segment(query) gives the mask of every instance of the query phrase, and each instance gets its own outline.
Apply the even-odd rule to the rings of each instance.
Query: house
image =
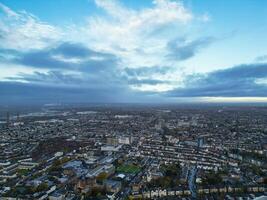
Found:
[[[104,184],[105,186],[107,191],[110,192],[115,193],[119,192],[122,186],[121,182],[119,181],[110,180],[106,180],[105,182],[104,180]]]
[[[103,172],[109,175],[113,174],[115,171],[115,167],[111,164],[107,165],[105,165],[99,166],[95,168],[88,172],[86,176],[87,178],[91,177],[95,177],[99,175],[99,174]]]
[[[51,200],[64,200],[65,199],[65,195],[61,193],[56,191],[57,192],[53,192],[53,193],[49,195],[48,199]]]

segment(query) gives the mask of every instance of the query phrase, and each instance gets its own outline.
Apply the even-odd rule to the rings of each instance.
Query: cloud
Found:
[[[211,16],[207,13],[204,14],[198,17],[199,20],[205,22],[209,22],[211,20]]]
[[[95,51],[81,44],[64,42],[53,48],[47,48],[40,50],[34,50],[26,52],[21,52],[13,50],[12,51],[3,49],[0,52],[8,52],[13,55],[11,58],[5,60],[6,63],[15,64],[22,66],[27,66],[32,68],[34,72],[23,73],[25,72],[20,72],[13,76],[4,77],[6,81],[25,83],[35,86],[38,85],[43,87],[47,86],[48,87],[81,88],[88,89],[88,93],[92,90],[106,90],[114,88],[128,88],[127,80],[123,79],[120,71],[118,68],[118,64],[119,60],[116,56],[109,53]]]
[[[127,8],[118,1],[114,0],[108,0],[104,1],[100,0],[95,0],[96,5],[103,9],[112,17],[122,22],[126,20],[129,22],[129,27],[133,27],[137,28],[143,26],[143,24],[148,23],[149,25],[154,24],[162,24],[177,21],[184,23],[188,22],[193,18],[193,14],[183,6],[183,5],[180,1],[160,0],[153,0],[154,8],[147,8],[140,11],[139,12],[135,10]],[[125,18],[127,15],[128,19]]]
[[[83,58],[87,58],[89,57],[93,59],[100,60],[110,58],[114,59],[114,55],[108,53],[98,52],[90,49],[82,44],[65,42],[61,44],[56,48],[51,51],[55,54],[59,54],[64,56],[65,57]]]
[[[64,91],[60,98],[73,96],[65,93],[77,92],[82,97],[98,94],[103,98],[100,93],[107,93],[107,98],[117,94],[123,95],[138,94],[136,98],[141,98],[139,94],[146,95],[153,93],[171,90],[182,83],[184,68],[180,67],[179,62],[193,56],[203,48],[213,42],[213,38],[200,36],[196,39],[190,35],[191,25],[205,21],[207,17],[201,15],[203,20],[189,9],[185,7],[181,1],[169,0],[154,0],[152,6],[135,9],[126,7],[121,1],[113,0],[95,0],[95,5],[102,11],[93,16],[88,16],[81,24],[69,24],[65,26],[52,25],[25,11],[15,11],[0,3],[0,11],[3,16],[0,20],[0,55],[1,67],[11,66],[13,71],[1,76],[2,80],[9,81],[10,85],[5,83],[7,87],[29,91],[31,87],[36,92],[38,87],[48,95],[49,88],[56,93],[61,87]],[[190,41],[184,38],[193,38]],[[88,95],[83,94],[87,91]],[[118,91],[122,90],[123,94]],[[147,91],[142,93],[139,91]]]
[[[160,66],[154,66],[152,67],[146,67],[130,68],[125,68],[125,72],[126,72],[128,76],[132,76],[137,77],[142,76],[146,76],[154,74],[165,74],[175,69],[171,68],[173,67],[164,66],[166,67]]]
[[[60,69],[82,71],[88,71],[93,72],[106,69],[107,68],[112,68],[116,67],[118,60],[115,55],[107,53],[98,52],[90,49],[86,47],[81,44],[69,43],[63,43],[53,48],[48,48],[40,50],[36,50],[25,52],[21,52],[12,50],[0,49],[0,53],[9,53],[9,55],[12,55],[10,59],[5,59],[7,61],[21,65],[30,66],[35,68],[56,69]]]
[[[262,62],[267,61],[267,55],[264,55],[260,56],[256,58],[255,59],[256,62]]]
[[[183,5],[181,1],[163,0],[155,0],[151,7],[147,7],[140,9],[133,9],[126,7],[120,1],[108,0],[107,1],[95,0],[97,6],[104,11],[104,15],[100,16],[92,16],[88,18],[88,23],[83,27],[75,27],[72,29],[77,30],[77,36],[81,32],[83,32],[85,36],[79,39],[89,42],[92,47],[97,50],[105,50],[117,55],[122,61],[122,65],[131,68],[138,66],[150,66],[163,65],[163,60],[162,58],[168,50],[166,47],[166,42],[181,34],[183,31],[195,18],[193,13]]]
[[[97,88],[93,87],[89,88],[79,87],[63,87],[55,85],[55,86],[40,85],[24,83],[16,82],[0,82],[0,89],[1,93],[0,104],[3,105],[37,105],[51,103],[122,103],[151,102],[152,100],[156,101],[161,102],[163,101],[159,95],[153,94],[144,93],[140,92],[130,91],[122,85],[120,86],[113,86],[102,88]]]
[[[18,81],[27,82],[36,85],[40,85],[52,87],[79,88],[89,89],[106,91],[106,93],[109,89],[112,94],[112,88],[124,88],[125,91],[132,92],[133,90],[158,93],[166,97],[251,97],[255,96],[262,97],[267,97],[267,63],[260,64],[251,64],[235,66],[227,69],[214,71],[207,74],[195,74],[186,76],[183,81],[183,86],[175,89],[172,88],[172,84],[167,80],[156,79],[139,76],[132,72],[128,72],[131,76],[125,76],[126,72],[120,74],[114,71],[112,75],[105,73],[88,74],[82,73],[79,74],[63,73],[59,71],[50,71],[47,73],[41,73],[37,72],[31,75],[27,74],[20,74],[20,76],[15,78],[10,77],[10,81]],[[145,73],[141,71],[138,75]],[[143,93],[144,97],[148,94]],[[144,68],[144,71],[149,70]],[[158,69],[161,70],[160,66]]]
[[[151,67],[147,67],[129,68],[125,68],[124,72],[122,73],[124,77],[126,77],[127,82],[129,85],[131,89],[142,91],[151,92],[160,92],[167,91],[172,89],[178,84],[180,84],[181,79],[180,81],[177,77],[177,76],[181,76],[181,70],[177,72],[177,70],[175,67],[163,66],[155,66]]]
[[[35,71],[35,72],[30,74],[28,73],[21,73],[14,77],[6,77],[6,80],[12,81],[19,82],[27,83],[35,85],[43,85],[53,87],[58,87],[83,88],[88,88],[101,89],[106,88],[106,89],[114,87],[122,87],[126,88],[129,87],[125,83],[127,80],[122,79],[119,75],[114,75],[116,74],[112,72],[108,73],[97,72],[99,73],[91,73],[73,72],[57,71],[39,72]]]
[[[169,82],[164,80],[150,79],[129,79],[128,82],[128,84],[137,86],[137,85],[141,86],[139,85],[156,85],[164,83],[168,83]]]
[[[68,74],[58,71],[49,71],[46,73],[39,72],[35,72],[32,74],[21,73],[16,77],[7,77],[8,80],[12,81],[28,83],[40,85],[48,85],[52,86],[56,84],[58,86],[69,86],[73,87],[76,85],[82,86],[81,85],[83,81],[82,77],[78,74]]]
[[[125,90],[122,88],[110,88],[110,90],[106,88],[105,89],[93,88],[87,89],[89,88],[82,88],[60,87],[56,86],[52,87],[46,85],[42,85],[28,84],[16,82],[0,82],[1,97],[0,102],[2,104],[8,105],[17,104],[39,104],[55,102],[60,103],[72,103],[99,102],[97,103],[106,102],[114,102],[119,101],[118,97],[122,99],[126,98]],[[109,91],[112,90],[112,93]]]
[[[180,61],[188,59],[194,56],[195,56],[196,53],[203,48],[206,47],[216,40],[215,39],[214,37],[202,37],[204,38],[199,38],[191,41],[184,38],[178,38],[169,42],[168,43],[167,45],[169,50],[169,54],[167,54],[167,58],[169,58]]]
[[[207,74],[197,74],[186,77],[185,83],[185,87],[173,90],[166,93],[168,96],[183,97],[250,97],[254,96],[261,97],[267,97],[267,63],[257,64],[253,64],[241,65],[226,69],[222,70],[215,71]]]
[[[18,14],[6,6],[4,4],[0,3],[0,8],[7,16],[11,18],[11,17],[18,18],[19,16],[19,14]]]
[[[35,49],[40,49],[51,45],[57,42],[61,38],[63,34],[59,28],[43,22],[33,15],[24,11],[16,12],[12,10],[6,6],[0,3],[0,14],[4,15],[0,19],[0,48],[6,48],[24,51]]]
[[[71,64],[52,57],[51,53],[48,51],[34,51],[36,52],[31,52],[20,55],[21,56],[13,60],[13,62],[27,66],[29,66],[37,68],[64,69],[70,69],[72,65]]]

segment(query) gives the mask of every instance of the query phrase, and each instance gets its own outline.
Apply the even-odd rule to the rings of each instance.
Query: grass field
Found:
[[[29,172],[29,170],[25,169],[18,169],[17,172],[19,175],[27,175]]]
[[[117,172],[124,173],[132,173],[132,174],[140,172],[141,168],[140,170],[140,167],[133,165],[122,165],[118,167],[117,168]]]

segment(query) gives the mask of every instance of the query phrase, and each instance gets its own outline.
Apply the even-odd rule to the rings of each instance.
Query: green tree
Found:
[[[104,172],[101,173],[96,177],[97,181],[103,182],[106,178],[107,180],[108,174]]]
[[[211,185],[216,185],[222,183],[223,180],[222,179],[221,175],[219,173],[211,172],[209,173],[207,173],[204,178],[202,182],[204,183],[202,184]]]
[[[36,191],[36,192],[40,192],[48,190],[48,188],[49,188],[47,183],[41,183],[41,184],[37,186]]]

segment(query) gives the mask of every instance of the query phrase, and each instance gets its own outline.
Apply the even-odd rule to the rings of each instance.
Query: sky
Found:
[[[267,1],[259,0],[237,0],[233,1],[219,0],[123,0],[29,0],[25,1],[9,0],[0,0],[0,104],[39,103],[114,103],[127,102],[132,103],[205,102],[267,102]]]

